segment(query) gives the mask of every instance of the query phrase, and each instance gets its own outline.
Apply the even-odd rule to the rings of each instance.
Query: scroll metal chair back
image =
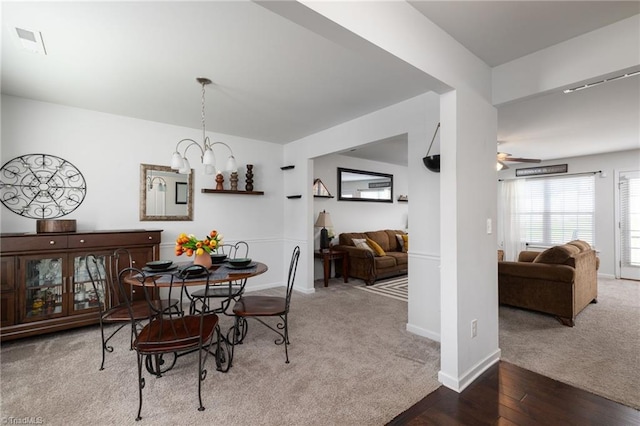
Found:
[[[186,278],[180,278],[173,274],[163,275],[146,275],[140,270],[133,268],[126,268],[119,273],[118,283],[120,292],[127,298],[126,284],[131,284],[143,290],[149,311],[152,318],[141,330],[136,330],[133,346],[137,354],[139,404],[136,420],[140,420],[143,400],[142,391],[145,386],[145,379],[143,375],[143,366],[152,375],[160,377],[172,369],[178,357],[197,351],[198,355],[197,372],[199,412],[204,410],[201,392],[203,381],[208,373],[204,367],[215,335],[218,349],[220,345],[220,333],[217,314],[203,312],[198,315],[186,315],[177,312],[170,306],[165,306],[154,303],[154,296],[161,289],[169,293],[169,299],[176,294],[180,294]],[[199,268],[207,276],[205,288],[209,286],[207,270],[203,267],[195,265],[189,269],[194,272]],[[128,303],[132,324],[136,323],[130,299]],[[218,351],[214,352],[218,357]]]
[[[246,279],[231,281],[217,285],[211,285],[206,293],[204,289],[201,289],[188,294],[190,301],[190,314],[197,313],[203,304],[208,306],[213,309],[216,313],[226,313],[231,302],[237,300],[243,292],[247,281]],[[218,247],[217,252],[226,254],[228,259],[239,258],[247,258],[249,254],[249,246],[247,242],[243,241],[239,241],[233,244],[223,244]],[[220,303],[216,307],[212,307],[208,304],[204,304],[202,298],[218,299]]]
[[[130,318],[129,307],[120,293],[116,282],[119,265],[130,267],[132,263],[131,257],[128,251],[121,249],[116,251],[111,255],[100,255],[90,254],[85,257],[86,272],[91,282],[98,301],[102,356],[100,370],[104,369],[106,353],[110,353],[115,350],[109,342],[121,329],[131,324]],[[135,327],[132,324],[131,335],[131,350],[136,328],[140,326],[140,322],[149,320],[149,313],[146,302],[132,302],[131,308],[135,319]],[[110,324],[119,324],[116,328],[107,335],[104,327]]]
[[[280,337],[275,340],[275,344],[280,345],[284,344],[285,348],[286,363],[289,363],[288,352],[289,339],[288,326],[288,317],[293,286],[300,254],[300,249],[297,245],[293,251],[289,268],[285,297],[278,297],[253,295],[241,296],[233,308],[233,312],[236,317],[232,336],[234,344],[240,344],[246,336],[248,329],[247,318],[253,318],[278,334]],[[270,324],[264,319],[266,317],[279,317],[279,322],[274,326]]]

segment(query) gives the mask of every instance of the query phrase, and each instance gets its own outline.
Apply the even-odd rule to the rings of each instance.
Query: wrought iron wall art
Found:
[[[46,154],[29,154],[14,158],[3,165],[0,171],[0,200],[4,206],[13,212],[25,217],[37,219],[50,219],[64,216],[72,212],[80,206],[86,195],[86,182],[81,172],[71,163],[59,157]]]

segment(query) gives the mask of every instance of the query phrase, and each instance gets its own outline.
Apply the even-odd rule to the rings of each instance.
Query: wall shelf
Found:
[[[223,190],[219,190],[204,188],[202,188],[201,191],[203,193],[229,194],[250,195],[264,195],[264,191],[253,191]]]
[[[287,198],[290,199],[298,199],[302,197],[302,195],[288,195]]]
[[[283,166],[282,165],[281,170],[289,170],[295,168],[295,165],[289,165],[287,166]]]

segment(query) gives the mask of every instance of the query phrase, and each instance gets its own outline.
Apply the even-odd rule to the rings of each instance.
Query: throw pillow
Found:
[[[573,254],[571,250],[564,246],[554,246],[540,253],[533,261],[533,263],[560,264],[564,264],[569,258]]]
[[[404,243],[403,234],[397,234],[395,235],[400,249],[399,251],[404,251]]]
[[[408,251],[409,243],[408,238],[408,234],[404,234],[402,235],[403,243],[402,252],[407,253]]]
[[[366,239],[352,239],[354,246],[358,248],[365,249],[369,251],[374,253],[373,249],[367,244]]]
[[[376,256],[384,256],[386,255],[385,251],[381,248],[379,244],[374,241],[374,240],[367,238],[366,241],[368,245],[372,248]]]

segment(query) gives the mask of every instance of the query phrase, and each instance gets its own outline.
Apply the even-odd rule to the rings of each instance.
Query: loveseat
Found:
[[[597,270],[599,263],[596,253],[587,242],[575,240],[565,244],[552,247],[542,252],[526,251],[521,252],[517,262],[503,261],[498,262],[499,303],[516,307],[528,309],[554,315],[563,325],[574,326],[576,317],[588,304],[597,302]]]
[[[358,233],[340,233],[339,238],[339,244],[332,249],[348,252],[349,258],[349,276],[364,280],[367,285],[373,285],[377,279],[398,275],[407,274],[408,270],[408,236],[404,231],[396,230],[380,230]]]

